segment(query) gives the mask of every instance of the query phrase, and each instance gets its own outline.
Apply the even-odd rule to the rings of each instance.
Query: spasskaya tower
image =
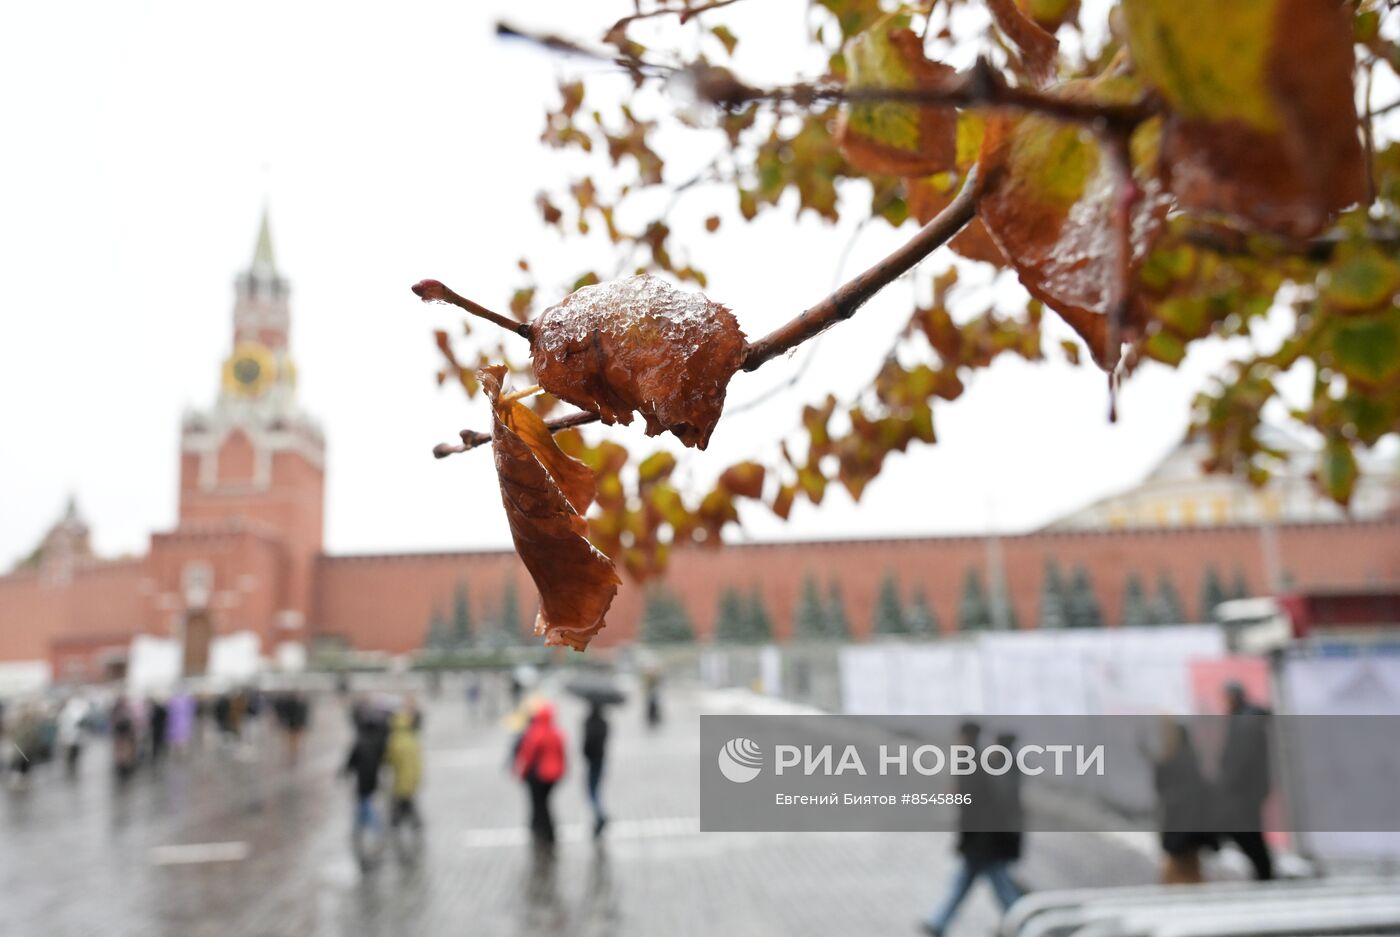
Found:
[[[315,564],[322,547],[325,451],[321,429],[296,403],[297,374],[290,347],[290,287],[276,265],[268,217],[264,210],[250,266],[236,278],[231,349],[222,366],[219,394],[213,408],[187,413],[182,424],[178,528],[155,539],[153,554],[171,554],[172,565],[160,579],[173,585],[165,600],[187,623],[192,615],[209,634],[185,634],[185,672],[204,671],[207,639],[236,630],[257,633],[262,657],[286,652],[279,645],[306,646],[314,592]]]

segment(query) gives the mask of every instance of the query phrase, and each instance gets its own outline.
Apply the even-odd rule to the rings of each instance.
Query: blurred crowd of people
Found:
[[[190,750],[217,743],[238,744],[265,713],[269,713],[285,736],[288,757],[295,760],[311,715],[308,695],[298,690],[270,692],[244,686],[217,693],[198,693],[181,689],[168,694],[132,695],[97,688],[0,703],[0,773],[6,773],[9,785],[18,789],[28,785],[35,770],[50,764],[60,765],[66,777],[77,777],[88,742],[101,736],[110,739],[111,770],[119,780],[126,781],[143,767],[158,767],[167,757],[184,757]]]

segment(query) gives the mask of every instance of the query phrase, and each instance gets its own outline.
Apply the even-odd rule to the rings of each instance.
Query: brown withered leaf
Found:
[[[730,467],[723,472],[718,481],[718,486],[732,495],[752,499],[760,499],[766,472],[764,466],[753,461],[745,461]]]
[[[1309,237],[1327,225],[1335,213],[1365,196],[1365,158],[1358,133],[1353,72],[1356,66],[1349,4],[1328,0],[1126,0],[1122,4],[1128,42],[1137,73],[1159,93],[1170,107],[1163,143],[1170,188],[1183,209],[1231,214],[1265,230],[1288,236]]]
[[[919,175],[947,170],[954,166],[957,131],[957,113],[953,107],[922,106],[904,102],[884,101],[846,105],[840,112],[834,138],[849,164],[864,172],[895,175]],[[939,87],[957,73],[952,67],[926,59],[921,38],[905,26],[908,17],[893,16],[880,20],[848,43],[845,50],[850,88],[914,89]]]
[[[480,383],[492,402],[494,457],[504,505],[516,550],[540,592],[540,609],[535,626],[535,634],[544,636],[546,645],[567,645],[581,652],[604,625],[606,613],[621,583],[611,560],[593,548],[586,536],[588,526],[583,515],[593,500],[594,474],[587,466],[559,450],[542,419],[521,402],[501,400],[506,368],[498,365],[479,371]]]
[[[988,121],[982,153],[986,187],[979,206],[979,216],[1029,292],[1059,314],[1085,340],[1098,363],[1106,365],[1107,312],[1114,299],[1119,246],[1114,235],[1118,173],[1089,130],[1032,113],[1021,116],[995,115]],[[1132,139],[1133,173],[1140,191],[1131,225],[1132,270],[1138,268],[1160,232],[1170,201],[1156,175],[1159,120],[1140,125]],[[1119,101],[1132,99],[1136,93],[1130,82],[1111,78],[1063,83],[1059,90],[1067,96]],[[1134,321],[1123,324],[1131,332]]]
[[[531,341],[534,370],[539,384],[553,395],[598,415],[605,424],[630,424],[635,410],[646,420],[648,436],[670,431],[686,445],[704,449],[722,412],[728,382],[742,364],[748,343],[731,311],[697,292],[678,290],[665,281],[647,274],[581,288],[545,312],[531,324]]]
[[[1058,56],[1058,40],[1029,15],[1013,0],[987,0],[987,6],[999,30],[1017,47],[1027,71],[1038,84],[1044,85],[1054,78]]]

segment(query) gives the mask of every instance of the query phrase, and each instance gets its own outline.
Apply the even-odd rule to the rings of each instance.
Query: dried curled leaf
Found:
[[[729,380],[742,365],[748,344],[731,311],[700,293],[678,290],[656,277],[641,275],[582,288],[548,309],[530,325],[533,363],[538,383],[551,394],[599,415],[605,424],[630,424],[634,410],[645,418],[648,436],[670,431],[686,445],[704,449],[721,414]]]
[[[1056,69],[1059,46],[1058,40],[1044,28],[1014,0],[987,0],[987,5],[998,28],[1019,50],[1027,71],[1037,83],[1043,85],[1053,79]]]
[[[1128,41],[1137,71],[1171,106],[1163,137],[1170,187],[1183,209],[1226,213],[1283,236],[1309,237],[1323,228],[1337,211],[1365,197],[1365,166],[1354,101],[1352,26],[1341,2],[1321,0],[1123,0]]]
[[[855,104],[842,108],[836,128],[836,141],[847,161],[862,172],[898,175],[919,175],[943,171],[954,167],[958,117],[953,107],[936,107],[889,101]],[[849,42],[845,51],[851,89],[867,87],[891,89],[937,88],[956,73],[952,67],[926,59],[921,38],[903,25],[904,18],[892,17],[881,20]]]
[[[1084,339],[1100,365],[1105,363],[1106,314],[1113,299],[1119,247],[1113,235],[1117,193],[1115,167],[1088,130],[1043,116],[1031,114],[1017,117],[998,115],[989,120],[982,151],[986,188],[978,212],[993,240],[1012,262],[1028,292],[1056,311]],[[1134,175],[1140,189],[1132,224],[1132,267],[1138,268],[1160,231],[1170,201],[1156,177],[1158,120],[1140,126],[1132,139]],[[1113,79],[1093,82],[1069,82],[1060,87],[1063,94],[1118,100],[1131,97],[1131,89]]]
[[[588,526],[583,516],[594,497],[594,474],[587,466],[559,450],[542,418],[519,402],[500,399],[506,368],[498,365],[479,371],[480,383],[493,404],[492,445],[502,496],[515,547],[540,592],[540,609],[535,626],[535,634],[544,636],[546,645],[566,645],[581,651],[604,625],[604,618],[621,582],[610,559],[591,546],[586,536]]]

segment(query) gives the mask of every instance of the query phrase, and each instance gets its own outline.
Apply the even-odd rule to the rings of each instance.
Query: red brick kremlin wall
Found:
[[[1196,614],[1204,571],[1212,564],[1229,584],[1240,570],[1253,593],[1265,593],[1270,551],[1296,587],[1400,586],[1400,519],[1362,523],[1281,526],[1275,530],[1273,547],[1259,527],[1039,533],[989,540],[967,537],[728,546],[718,551],[686,550],[675,555],[665,586],[683,600],[702,639],[713,628],[719,595],[725,587],[760,588],[779,637],[788,634],[805,578],[815,577],[824,595],[831,582],[839,583],[852,629],[858,636],[869,629],[880,584],[893,571],[907,602],[916,584],[923,589],[944,629],[954,629],[966,572],[976,566],[987,580],[987,563],[998,552],[1021,627],[1035,627],[1046,560],[1053,556],[1067,577],[1080,563],[1088,568],[1107,623],[1118,624],[1126,577],[1136,571],[1151,595],[1160,571],[1168,572],[1189,614]],[[90,655],[93,647],[123,647],[137,632],[174,636],[177,624],[165,603],[183,554],[203,556],[215,566],[217,632],[251,628],[271,640],[277,633],[270,621],[285,585],[285,560],[275,539],[244,530],[194,531],[156,537],[147,558],[113,561],[80,560],[67,580],[54,581],[35,571],[0,576],[0,660],[49,659],[61,677],[65,653]],[[457,584],[465,583],[475,621],[495,615],[506,579],[515,578],[523,628],[534,618],[534,588],[514,555],[506,551],[366,556],[321,556],[316,562],[309,637],[338,637],[361,649],[401,653],[421,647],[434,606],[449,614]],[[628,580],[621,588],[600,643],[617,643],[637,636],[644,590]]]
[[[831,581],[840,584],[852,630],[859,636],[870,628],[879,587],[887,572],[894,572],[906,602],[916,585],[923,589],[945,630],[956,628],[958,606],[968,568],[979,567],[986,582],[988,561],[999,550],[1011,600],[1022,627],[1035,627],[1047,559],[1054,558],[1067,578],[1080,563],[1088,569],[1107,623],[1118,624],[1126,578],[1136,571],[1151,596],[1161,571],[1168,572],[1189,615],[1196,614],[1205,570],[1213,564],[1228,585],[1240,570],[1253,594],[1266,594],[1270,553],[1296,588],[1377,585],[1400,586],[1400,520],[1358,523],[1278,526],[1271,536],[1259,527],[1177,528],[1154,530],[1037,533],[989,540],[967,537],[729,546],[718,551],[688,550],[676,554],[664,585],[684,601],[702,638],[713,628],[720,593],[728,586],[761,590],[779,637],[789,632],[806,576],[816,577],[824,596]],[[318,569],[315,620],[317,634],[341,636],[358,648],[403,652],[420,647],[435,605],[449,614],[456,585],[465,581],[475,621],[495,613],[507,578],[516,578],[522,617],[534,620],[534,588],[513,554],[498,552],[321,557]],[[636,637],[644,590],[628,580],[619,591],[600,643],[613,643]]]

